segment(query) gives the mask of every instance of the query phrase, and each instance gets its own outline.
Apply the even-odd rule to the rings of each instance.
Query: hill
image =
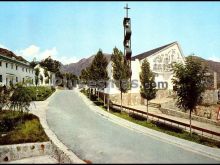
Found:
[[[93,55],[88,58],[84,58],[79,61],[78,62],[65,65],[62,65],[61,70],[63,72],[69,72],[74,74],[78,76],[80,75],[82,69],[84,69],[89,66],[92,62],[95,56],[96,55]],[[111,55],[109,54],[104,53],[104,54],[108,61],[110,61]]]

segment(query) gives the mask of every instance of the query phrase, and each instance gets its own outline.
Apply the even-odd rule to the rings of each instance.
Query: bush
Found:
[[[32,101],[43,101],[47,99],[56,89],[53,87],[49,87],[39,86],[35,87],[37,86],[33,86],[29,87],[25,87],[28,88],[33,93],[32,97]]]
[[[29,109],[28,109],[32,100],[33,96],[33,94],[31,90],[26,87],[25,87],[21,85],[17,85],[17,86],[13,91],[13,93],[11,97],[10,98],[10,109],[12,109],[17,110],[22,112],[25,111],[29,111]]]

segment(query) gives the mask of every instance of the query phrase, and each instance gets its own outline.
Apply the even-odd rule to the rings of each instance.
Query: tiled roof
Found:
[[[22,62],[28,62],[28,61],[24,59],[24,58],[20,56],[16,56],[13,52],[3,48],[0,48],[0,55],[13,59],[14,57],[14,59],[19,61]]]
[[[133,60],[137,59],[141,60],[154,54],[157,52],[158,52],[163,49],[175,43],[178,43],[176,42],[172,42],[172,43],[159,47],[146,52],[142,53],[131,58],[131,60]]]

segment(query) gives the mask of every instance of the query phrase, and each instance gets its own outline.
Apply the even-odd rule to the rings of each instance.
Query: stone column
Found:
[[[218,73],[214,72],[214,88],[216,91],[217,87],[217,74]]]

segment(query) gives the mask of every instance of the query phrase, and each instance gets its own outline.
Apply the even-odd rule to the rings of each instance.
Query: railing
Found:
[[[125,106],[123,106],[121,107],[129,111],[132,111],[134,115],[135,112],[141,114],[140,116],[149,115],[147,116],[152,117],[152,120],[157,121],[163,120],[165,124],[171,124],[173,127],[173,124],[177,125],[177,126],[185,129],[186,131],[188,127],[189,128],[190,128],[190,124],[188,124],[178,121],[164,117],[150,113],[149,113],[129,107]],[[200,134],[205,137],[207,137],[220,141],[220,133],[216,132],[206,129],[192,125],[191,124],[192,131],[196,133]],[[121,105],[115,104],[111,104],[111,105],[112,108],[119,107],[120,109]],[[195,132],[198,131],[200,132]]]

